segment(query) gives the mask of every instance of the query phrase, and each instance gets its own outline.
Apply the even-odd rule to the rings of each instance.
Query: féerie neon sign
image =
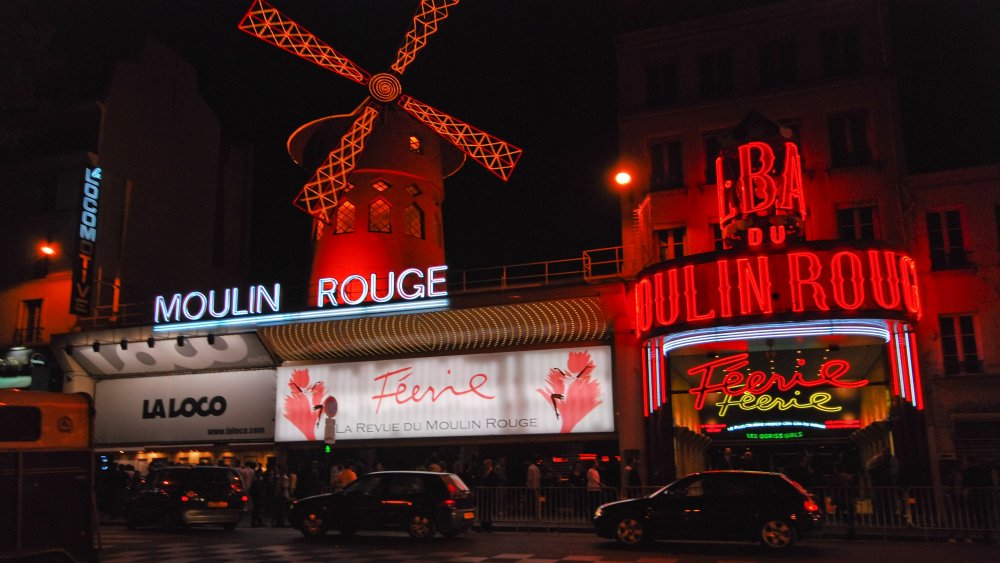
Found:
[[[778,373],[755,370],[745,374],[741,371],[749,365],[749,354],[743,353],[713,360],[691,368],[687,374],[699,378],[699,384],[687,392],[695,396],[695,410],[703,410],[708,394],[721,393],[722,399],[713,404],[719,408],[718,416],[723,418],[731,407],[746,411],[761,411],[799,409],[810,409],[825,412],[839,412],[843,407],[828,405],[832,397],[830,393],[819,391],[804,397],[800,388],[826,387],[857,388],[868,385],[868,379],[844,380],[850,368],[850,362],[840,359],[827,360],[821,364],[816,379],[807,379],[797,370],[789,378]],[[770,394],[773,390],[785,393],[792,391],[793,397],[776,397]]]

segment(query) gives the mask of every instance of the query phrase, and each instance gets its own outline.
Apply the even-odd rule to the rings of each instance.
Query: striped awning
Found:
[[[601,341],[610,336],[609,316],[604,312],[599,296],[488,306],[435,312],[298,323],[275,326],[259,327],[258,333],[272,352],[283,361],[296,361],[334,359],[354,359],[391,355],[436,354],[455,352],[472,352],[524,346]]]

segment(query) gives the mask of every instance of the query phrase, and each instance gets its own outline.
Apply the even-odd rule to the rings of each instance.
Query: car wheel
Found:
[[[322,515],[318,514],[308,514],[304,516],[300,526],[301,533],[307,538],[315,538],[323,536],[327,531],[327,525]]]
[[[238,523],[236,522],[230,522],[228,523],[224,523],[222,526],[223,529],[227,531],[231,531],[236,529]]]
[[[791,546],[795,540],[795,534],[794,529],[783,520],[779,519],[769,519],[762,524],[760,530],[760,541],[766,547],[773,549],[782,549]]]
[[[643,522],[638,519],[630,517],[625,517],[620,520],[615,531],[615,537],[618,542],[627,545],[637,545],[648,542],[649,538]]]
[[[407,529],[408,534],[412,537],[418,539],[430,539],[435,533],[435,526],[432,518],[428,514],[418,512],[413,514],[410,519]]]

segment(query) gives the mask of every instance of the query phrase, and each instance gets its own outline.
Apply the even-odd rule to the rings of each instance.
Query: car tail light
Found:
[[[820,509],[817,503],[816,504],[812,498],[807,498],[804,503],[804,507],[807,512],[818,512]]]
[[[182,495],[180,498],[182,502],[188,502],[190,499],[188,495]]]
[[[248,496],[244,495],[241,498],[242,501],[244,502],[248,502]]]
[[[449,507],[454,507],[456,504],[455,500],[451,499],[447,499],[442,502],[442,506]]]

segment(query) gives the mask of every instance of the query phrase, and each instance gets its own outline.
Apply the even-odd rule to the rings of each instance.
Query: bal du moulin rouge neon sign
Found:
[[[890,312],[896,316],[919,318],[921,312],[915,261],[906,254],[881,248],[838,248],[789,243],[802,241],[802,219],[806,213],[798,147],[789,141],[780,146],[781,158],[777,158],[771,144],[755,141],[740,145],[732,155],[719,157],[716,162],[720,225],[727,248],[739,247],[744,251],[735,255],[714,254],[707,259],[662,262],[640,274],[635,287],[636,331],[643,336],[680,325],[758,315],[874,311]],[[764,253],[765,240],[771,245]]]

